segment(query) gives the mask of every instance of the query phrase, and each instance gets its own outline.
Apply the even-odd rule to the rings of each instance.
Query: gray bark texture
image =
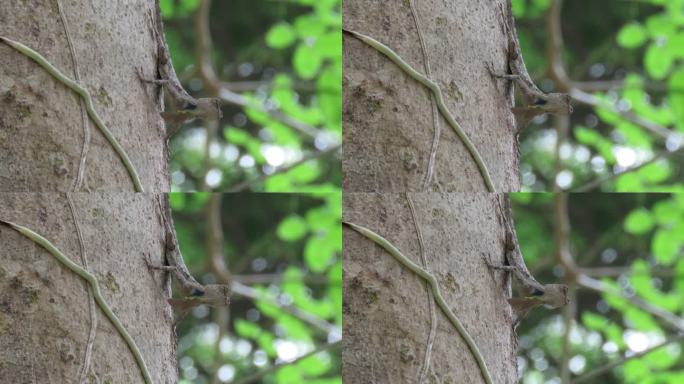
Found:
[[[413,0],[431,71],[430,78],[440,86],[448,109],[480,152],[490,172],[496,191],[516,191],[520,189],[519,170],[519,150],[512,112],[512,95],[506,81],[493,79],[487,70],[487,63],[500,72],[507,72],[506,38],[499,6],[500,1],[462,0]],[[343,47],[343,90],[344,190],[358,192],[421,191],[435,132],[431,94],[427,88],[410,77],[381,53],[345,33]],[[344,28],[370,36],[391,48],[418,72],[426,74],[426,64],[409,0],[353,0],[344,2]],[[441,132],[432,181],[427,187],[428,191],[451,192],[485,191],[485,184],[471,156],[444,118],[438,115]]]
[[[411,193],[410,197],[414,203],[417,222],[423,237],[427,270],[435,276],[445,300],[478,346],[490,371],[494,383],[516,383],[516,343],[510,307],[506,301],[510,293],[510,285],[503,272],[490,271],[484,259],[499,265],[503,264],[505,231],[495,194],[467,194]],[[419,383],[420,373],[424,368],[431,323],[428,291],[425,281],[406,268],[378,245],[345,226],[343,233],[343,379],[345,384],[364,383]],[[343,200],[343,220],[369,228],[387,239],[416,264],[422,265],[418,237],[406,196],[392,193],[383,194],[345,193]],[[462,338],[440,309],[436,306],[436,332],[424,383],[482,383],[483,379],[475,359]]]
[[[0,347],[0,383],[79,383],[78,378],[83,369],[91,325],[88,290],[85,281],[58,262],[56,258],[41,247],[4,224],[0,224]],[[163,228],[158,215],[156,196],[149,194],[115,193],[80,194],[72,196],[83,240],[89,270],[98,280],[102,294],[140,349],[155,383],[175,383],[177,378],[175,336],[172,328],[173,314],[165,299],[169,288],[161,272],[149,271],[142,255],[150,255],[152,262],[161,263],[164,252]],[[0,218],[22,225],[45,237],[74,262],[81,266],[81,251],[74,220],[64,194],[41,194],[5,193],[0,201]],[[142,383],[143,379],[133,356],[122,338],[96,305],[97,325],[86,383]]]
[[[0,1],[0,35],[22,43],[37,51],[68,77],[75,79],[75,63],[80,73],[80,83],[91,93],[95,109],[127,153],[138,172],[146,191],[163,192],[169,190],[166,143],[160,109],[157,86],[143,84],[137,77],[136,68],[141,67],[145,76],[156,77],[156,47],[147,13],[154,7],[154,0],[116,1],[92,1],[56,0],[18,1]],[[30,59],[0,42],[0,192],[44,191],[68,191],[76,175],[85,135],[80,97],[74,92],[60,83]],[[84,181],[79,191],[133,191],[133,184],[122,163],[110,145],[91,120],[87,118],[92,138],[87,158]],[[61,2],[76,57],[76,64],[72,59],[57,1]]]

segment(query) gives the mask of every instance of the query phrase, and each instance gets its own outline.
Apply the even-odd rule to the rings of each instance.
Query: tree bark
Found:
[[[343,234],[343,317],[343,379],[345,383],[418,383],[422,370],[427,368],[424,383],[483,383],[482,375],[471,352],[462,338],[440,309],[436,305],[436,328],[430,363],[426,364],[427,347],[432,323],[429,294],[424,280],[400,264],[391,255],[368,239],[345,226]],[[416,193],[408,195],[415,207],[416,222],[422,235],[426,269],[433,274],[448,305],[474,340],[488,367],[494,383],[515,383],[517,378],[516,365],[516,343],[510,306],[505,302],[510,293],[509,282],[502,272],[491,272],[485,262],[503,265],[505,231],[497,200],[500,196],[492,194],[460,194]],[[383,236],[416,264],[422,265],[420,241],[407,198],[404,194],[381,194],[345,193],[344,198],[344,221],[364,226]]]
[[[56,0],[0,2],[0,35],[19,42],[38,52],[72,80],[76,78],[75,67],[80,74],[80,83],[92,96],[95,109],[129,156],[139,175],[146,191],[168,191],[167,150],[163,122],[159,114],[160,106],[158,86],[143,84],[138,78],[136,71],[139,66],[147,77],[157,77],[156,44],[152,35],[153,24],[147,14],[156,6],[154,0],[115,2]],[[59,82],[33,61],[5,44],[0,43],[0,191],[9,192],[36,191],[70,191],[76,176],[85,139],[82,102],[77,94]],[[85,176],[80,191],[133,191],[132,181],[118,156],[90,118],[85,118],[92,137],[86,159]],[[75,61],[70,52],[66,29],[73,45]],[[63,11],[66,23],[61,20],[59,4]]]
[[[119,193],[72,194],[75,216],[83,237],[83,251],[80,247],[74,218],[64,194],[3,194],[0,203],[0,218],[24,226],[45,237],[75,263],[82,265],[81,251],[86,258],[89,272],[97,278],[103,296],[138,346],[155,383],[175,383],[177,379],[175,336],[172,326],[173,314],[165,299],[169,292],[161,272],[149,271],[143,257],[148,254],[153,262],[161,263],[164,255],[163,228],[155,195]],[[0,224],[0,346],[0,381],[7,383],[77,383],[84,366],[91,325],[89,292],[84,280],[61,264],[43,248],[4,224]],[[143,379],[131,351],[98,306],[94,306],[97,324],[89,370],[85,373],[88,383],[142,383]]]
[[[500,73],[507,70],[507,42],[498,2],[485,2],[478,0],[424,0],[397,0],[380,2],[372,0],[344,1],[344,28],[367,35],[383,43],[396,52],[419,73],[427,74],[426,57],[431,69],[429,77],[440,85],[448,109],[481,154],[493,180],[496,191],[519,191],[519,151],[513,116],[510,110],[512,103],[511,89],[507,81],[493,79],[487,69],[487,62]],[[343,49],[344,62],[343,81],[344,96],[343,113],[344,132],[343,185],[345,191],[365,192],[440,191],[444,192],[485,191],[485,185],[476,165],[461,141],[440,114],[437,118],[441,131],[432,180],[423,189],[423,180],[426,174],[435,130],[433,101],[427,88],[410,77],[381,53],[345,33]],[[415,12],[426,47],[424,56],[410,4],[415,3]]]

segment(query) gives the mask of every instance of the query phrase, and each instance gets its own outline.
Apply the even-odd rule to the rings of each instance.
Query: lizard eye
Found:
[[[547,101],[543,99],[539,98],[533,103],[536,105],[546,105],[547,103]]]
[[[205,292],[201,290],[195,289],[193,289],[191,293],[191,296],[204,296]]]
[[[533,296],[540,296],[544,295],[544,292],[540,290],[535,288],[532,293]]]
[[[186,110],[193,110],[197,109],[197,106],[193,104],[188,103],[184,105],[183,109]]]

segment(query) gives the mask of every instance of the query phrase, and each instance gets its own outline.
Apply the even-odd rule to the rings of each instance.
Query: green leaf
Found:
[[[620,46],[627,48],[634,48],[639,46],[643,44],[648,38],[646,29],[638,22],[632,22],[623,26],[618,33],[617,37],[617,41]]]
[[[615,127],[623,135],[627,144],[634,147],[649,149],[651,148],[651,136],[646,133],[643,129],[636,125],[626,121],[622,121]]]
[[[245,131],[238,128],[232,127],[224,127],[224,135],[227,141],[232,144],[237,145],[241,145],[243,146],[253,140],[251,135]]]
[[[163,19],[168,19],[173,18],[174,14],[174,8],[172,2],[172,0],[160,0],[159,4],[161,12]]]
[[[673,230],[661,228],[654,235],[651,245],[651,251],[658,262],[662,264],[669,265],[674,262],[679,250],[681,244],[679,240],[679,234],[675,234]]]
[[[526,9],[526,1],[524,0],[512,0],[511,4],[512,10],[513,15],[516,17],[522,17],[525,15]]]
[[[601,315],[595,313],[589,312],[582,312],[582,321],[587,328],[593,330],[598,331],[602,331],[610,322],[608,319]]]
[[[669,96],[673,113],[678,121],[684,122],[684,66],[680,66],[677,70],[674,71],[668,81],[669,91]]]
[[[258,325],[252,322],[241,319],[237,318],[239,319],[235,319],[234,325],[236,333],[241,336],[246,338],[253,339],[257,337],[261,334],[262,330]]]
[[[303,184],[308,183],[313,181],[320,176],[320,170],[318,166],[316,161],[311,160],[294,168],[287,172],[288,176],[298,183]]]
[[[650,44],[646,51],[644,58],[644,65],[646,70],[650,76],[656,79],[663,79],[668,73],[674,61],[671,50],[667,49],[666,46],[655,42]]]
[[[638,175],[644,180],[650,183],[656,184],[657,183],[663,182],[671,176],[672,170],[668,161],[662,160],[645,166],[638,171]]]
[[[312,336],[308,327],[303,324],[300,320],[290,315],[280,315],[277,320],[279,326],[283,327],[287,335],[293,339],[311,342]]]
[[[660,348],[642,357],[649,366],[654,369],[663,370],[671,368],[678,360],[681,354],[681,351],[679,347],[675,345],[672,346]]]
[[[627,361],[624,365],[624,375],[629,378],[629,383],[640,383],[640,381],[651,373],[648,367],[645,362],[640,359],[634,359]]]
[[[342,54],[342,36],[341,31],[337,30],[332,32],[326,33],[320,36],[316,41],[314,48],[319,51],[319,54],[324,58],[337,59],[341,58]]]
[[[326,67],[321,73],[317,81],[317,87],[319,103],[325,123],[328,128],[340,132],[342,125],[342,67],[341,62],[337,62],[336,65]]]
[[[647,18],[645,24],[649,34],[654,38],[661,37],[666,37],[672,35],[677,30],[677,25],[674,24],[672,19],[668,15],[661,13],[659,13],[654,15]]]
[[[257,344],[258,343],[260,348],[264,350],[270,357],[277,357],[277,351],[274,346],[275,336],[269,332],[263,332],[256,337]]]
[[[304,255],[306,263],[313,272],[323,272],[329,265],[331,260],[335,253],[330,245],[323,236],[314,236],[309,239],[305,247],[305,253]]]
[[[285,48],[291,45],[297,38],[295,29],[287,22],[281,22],[276,24],[267,32],[266,37],[266,42],[268,46],[272,48],[279,49]]]
[[[682,207],[677,204],[671,200],[663,200],[659,201],[653,205],[652,212],[656,222],[662,226],[669,226],[679,222],[681,218],[683,211]]]
[[[535,14],[537,14],[546,10],[549,6],[551,1],[549,0],[532,0],[532,7],[530,7],[534,10]]]
[[[308,210],[305,215],[306,221],[313,231],[320,230],[328,230],[339,223],[339,218],[332,214],[326,206],[319,206]]]
[[[616,160],[613,151],[613,144],[596,131],[582,126],[579,126],[574,129],[575,138],[581,143],[594,147],[603,158],[610,164],[616,163]]]
[[[294,26],[297,33],[301,38],[306,38],[315,37],[321,34],[325,31],[326,27],[322,20],[315,15],[311,14],[300,16],[295,19]]]
[[[293,65],[296,72],[302,79],[311,79],[316,75],[322,63],[322,59],[317,50],[305,43],[300,43],[295,51],[293,59]]]
[[[654,225],[654,221],[650,211],[644,208],[638,208],[630,213],[626,218],[624,222],[624,227],[626,231],[635,234],[643,234],[651,230]]]
[[[643,185],[639,176],[633,173],[627,173],[620,176],[616,179],[616,190],[619,192],[631,192],[643,189]]]
[[[644,331],[648,331],[659,330],[660,328],[658,324],[652,317],[650,314],[640,309],[631,307],[626,309],[623,313],[625,319],[632,323],[635,328]]]
[[[304,375],[316,377],[321,375],[327,372],[330,368],[330,359],[325,357],[322,353],[318,353],[301,360],[296,364],[301,370]]]
[[[277,384],[297,384],[304,383],[305,381],[300,371],[296,366],[290,365],[286,365],[275,372]]]
[[[277,229],[277,234],[279,238],[285,241],[295,241],[301,239],[306,233],[308,229],[306,221],[301,217],[297,215],[291,215],[282,220],[279,225]]]
[[[170,206],[173,210],[184,210],[186,201],[186,194],[182,193],[170,193],[168,197]]]

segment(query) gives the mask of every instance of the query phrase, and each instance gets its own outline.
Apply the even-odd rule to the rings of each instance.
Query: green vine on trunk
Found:
[[[475,162],[489,192],[495,192],[492,180],[487,167],[477,149],[468,137],[462,128],[451,114],[445,104],[441,90],[438,84],[414,69],[407,63],[395,52],[387,46],[372,38],[363,34],[353,31],[342,29],[344,31],[383,54],[398,66],[411,77],[425,86],[433,93],[439,111],[461,140]]]
[[[111,322],[126,343],[134,357],[140,370],[146,384],[153,384],[150,374],[138,347],[119,319],[113,312],[103,297],[100,290],[96,277],[74,262],[65,255],[48,240],[30,229],[14,223],[0,219],[0,221],[42,247],[55,257],[59,262],[86,281],[90,285],[96,302],[106,316]]]
[[[85,103],[87,113],[111,145],[123,163],[131,178],[137,192],[144,192],[143,188],[138,175],[128,156],[124,150],[96,112],[89,92],[83,87],[62,73],[46,59],[37,52],[21,43],[12,40],[0,35],[0,40],[6,44],[34,61],[46,70],[49,74],[82,97]]]
[[[490,374],[483,357],[479,349],[472,338],[456,316],[451,310],[442,295],[436,278],[426,270],[422,268],[400,252],[396,247],[383,237],[369,229],[353,223],[347,222],[342,222],[355,231],[374,242],[384,249],[400,263],[414,273],[420,277],[427,281],[432,291],[435,301],[448,319],[456,329],[467,345],[477,363],[482,375],[483,379],[486,384],[492,384],[493,382]]]

